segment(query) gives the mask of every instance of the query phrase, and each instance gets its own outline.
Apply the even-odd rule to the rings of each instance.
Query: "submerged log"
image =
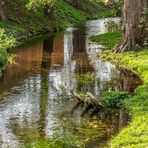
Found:
[[[99,109],[103,107],[103,105],[100,100],[98,97],[98,99],[95,97],[89,92],[88,92],[85,94],[79,94],[75,92],[71,91],[71,93],[73,96],[74,97],[80,102],[86,104],[86,105],[90,105],[94,107],[95,109],[98,108]]]

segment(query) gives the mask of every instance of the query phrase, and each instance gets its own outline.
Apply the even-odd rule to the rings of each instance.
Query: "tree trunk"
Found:
[[[117,47],[116,46],[114,50],[115,52],[119,52],[121,53],[125,51],[134,51],[137,49],[136,46],[137,45],[143,45],[144,39],[145,41],[147,34],[148,36],[148,31],[146,30],[147,24],[148,19],[146,15],[144,15],[144,11],[146,10],[148,3],[148,1],[146,0],[123,0],[123,6],[122,10],[123,20],[123,37],[121,42]]]
[[[82,7],[81,3],[82,5],[82,1],[80,0],[71,0],[69,1],[72,6],[76,8],[81,8]]]
[[[5,5],[5,1],[4,0],[0,0],[0,17],[2,21],[7,21],[7,18],[4,11],[5,11],[5,7],[4,9]]]
[[[52,6],[46,5],[44,8],[44,15],[47,16],[52,17],[50,18],[54,19],[56,15],[55,5],[53,3]]]

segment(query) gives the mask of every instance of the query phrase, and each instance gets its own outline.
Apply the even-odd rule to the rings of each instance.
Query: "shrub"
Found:
[[[101,98],[102,103],[106,106],[109,107],[120,107],[121,103],[122,105],[122,100],[126,99],[124,98],[129,98],[129,97],[128,93],[124,92],[119,92],[112,91],[108,92],[105,92],[103,96]]]
[[[16,45],[16,41],[14,37],[12,36],[6,35],[4,29],[0,29],[0,66],[1,66],[7,61],[8,57],[7,49],[9,49],[15,46]]]

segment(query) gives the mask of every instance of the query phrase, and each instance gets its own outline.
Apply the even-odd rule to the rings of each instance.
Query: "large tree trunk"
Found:
[[[0,0],[0,17],[2,21],[7,21],[7,18],[5,14],[5,1],[4,0]]]
[[[146,30],[147,24],[148,19],[146,15],[144,15],[144,11],[146,10],[148,3],[148,1],[146,0],[123,0],[123,7],[122,11],[123,19],[123,36],[122,41],[115,49],[114,48],[115,52],[119,52],[121,53],[125,51],[133,51],[137,49],[136,46],[137,45],[142,45],[145,39],[148,34],[148,31]]]

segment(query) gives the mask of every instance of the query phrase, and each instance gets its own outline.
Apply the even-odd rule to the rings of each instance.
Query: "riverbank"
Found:
[[[43,10],[42,8],[38,8],[38,11],[27,8],[26,4],[22,1],[16,3],[16,1],[7,1],[6,6],[6,10],[7,14],[6,14],[9,20],[10,21],[6,23],[4,22],[0,22],[0,41],[1,39],[0,46],[0,63],[1,67],[3,66],[6,61],[8,61],[9,57],[9,53],[10,49],[15,47],[41,34],[48,33],[58,32],[73,24],[77,24],[87,19],[94,18],[106,17],[116,15],[113,13],[111,13],[109,9],[104,7],[100,4],[92,2],[89,2],[89,5],[88,5],[82,9],[77,9],[73,7],[69,4],[61,0],[55,1],[56,16],[53,20],[49,17],[44,15]]]
[[[112,138],[110,145],[113,148],[117,148],[121,147],[128,148],[128,147],[133,148],[140,148],[148,146],[148,99],[147,101],[148,95],[148,51],[146,48],[145,50],[138,52],[128,52],[121,54],[116,54],[110,51],[106,51],[102,54],[101,59],[109,61],[118,66],[124,68],[128,69],[139,75],[143,81],[143,85],[138,87],[135,92],[134,96],[129,99],[125,99],[123,103],[129,112],[131,116],[131,121],[127,127],[122,130],[116,136]],[[103,39],[109,39],[108,35],[111,36],[108,34],[98,36],[94,37],[91,38],[96,42],[98,42],[103,44],[109,48],[111,48],[115,46],[121,37],[119,36],[112,39],[113,41],[111,46]]]

